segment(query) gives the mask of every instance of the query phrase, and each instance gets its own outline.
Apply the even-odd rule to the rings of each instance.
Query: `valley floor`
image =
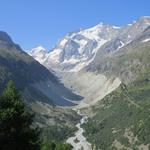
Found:
[[[84,116],[83,113],[82,115],[78,109],[77,113],[81,116],[82,116],[82,117],[80,121],[76,126],[78,129],[74,136],[73,136],[69,138],[68,138],[66,142],[72,145],[73,146],[73,150],[82,150],[80,149],[85,150],[91,150],[92,148],[91,149],[91,144],[88,142],[83,134],[84,130],[81,126],[83,124],[87,121],[87,116]]]

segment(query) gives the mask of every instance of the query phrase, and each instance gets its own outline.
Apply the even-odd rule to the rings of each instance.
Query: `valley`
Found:
[[[49,150],[52,145],[68,147],[65,150],[128,150],[150,150],[150,60],[150,17],[144,16],[130,24],[120,27],[103,23],[87,29],[78,30],[67,34],[50,50],[40,46],[27,51],[22,50],[20,46],[14,42],[6,32],[0,31],[0,93],[4,90],[9,80],[12,80],[17,89],[30,112],[35,113],[33,126],[37,126],[41,130],[40,137],[45,142],[43,148],[45,150]]]
[[[82,117],[80,121],[76,126],[78,129],[75,133],[73,137],[69,137],[66,142],[67,143],[71,144],[73,146],[73,150],[77,150],[81,149],[90,150],[92,149],[91,144],[88,142],[87,141],[84,135],[83,134],[84,130],[81,126],[85,123],[87,122],[87,116],[85,116],[79,112],[81,111],[79,110],[77,110],[77,113]]]

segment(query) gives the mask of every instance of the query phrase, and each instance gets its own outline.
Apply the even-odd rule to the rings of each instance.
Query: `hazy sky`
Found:
[[[0,29],[9,33],[15,42],[19,43],[23,49],[29,49],[34,47],[38,45],[42,45],[49,49],[53,47],[59,39],[69,32],[74,31],[80,28],[87,28],[95,25],[101,22],[112,24],[119,26],[122,26],[129,23],[132,23],[133,20],[135,20],[141,16],[150,16],[150,0],[0,0]]]

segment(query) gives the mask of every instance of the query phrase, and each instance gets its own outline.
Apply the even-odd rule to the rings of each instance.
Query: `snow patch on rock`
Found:
[[[148,39],[144,39],[142,42],[144,43],[150,41],[150,38],[146,38]]]
[[[34,48],[29,51],[30,50],[27,50],[29,55],[33,57],[42,64],[43,64],[46,59],[48,55],[48,51],[42,46],[37,46],[39,47]]]

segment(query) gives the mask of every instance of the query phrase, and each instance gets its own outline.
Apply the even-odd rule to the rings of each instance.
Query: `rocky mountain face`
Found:
[[[30,55],[35,59],[41,63],[41,64],[44,63],[45,59],[47,58],[48,52],[44,47],[40,46],[37,47],[28,51],[30,52],[28,54]]]
[[[149,115],[150,97],[150,43],[150,27],[149,27],[140,34],[130,43],[123,47],[117,52],[110,55],[105,56],[102,60],[96,60],[86,68],[91,72],[97,72],[98,75],[102,73],[108,76],[117,76],[121,79],[122,83],[112,92],[100,101],[94,106],[88,110],[86,108],[84,111],[89,114],[90,117],[88,121],[84,126],[85,132],[87,138],[92,144],[95,149],[127,149],[150,150],[150,138],[149,125],[150,119]]]
[[[27,99],[35,99],[39,102],[32,104],[32,109],[38,114],[45,114],[36,116],[40,121],[38,122],[46,122],[47,125],[57,123],[65,125],[69,122],[72,126],[81,118],[72,110],[59,108],[48,105],[48,102],[53,102],[57,105],[67,106],[71,106],[77,103],[76,110],[80,109],[80,111],[88,116],[88,121],[83,124],[85,132],[84,134],[95,149],[131,149],[146,150],[150,149],[150,129],[149,131],[150,121],[149,111],[150,103],[150,46],[150,17],[142,17],[133,23],[123,27],[119,27],[103,24],[102,23],[92,28],[70,33],[68,34],[58,42],[51,52],[40,46],[27,52],[37,60],[35,60],[24,52],[21,49],[18,45],[14,44],[10,37],[5,32],[0,32],[0,90],[3,89],[6,83],[9,79],[13,80],[18,88],[22,90],[23,96]],[[54,70],[59,78],[58,78],[48,70]],[[67,117],[69,120],[66,124]]]
[[[106,54],[105,55],[102,59],[98,59],[101,54],[102,53],[98,52],[97,55],[92,63],[85,68],[83,68],[87,71],[91,72],[95,72],[99,74],[102,73],[106,75],[107,76],[115,76],[119,77],[122,81],[123,82],[127,84],[131,82],[136,79],[139,75],[146,71],[150,66],[148,59],[149,59],[149,55],[150,53],[149,48],[150,26],[143,31],[143,32],[136,36],[136,37],[134,40],[123,47],[118,51],[112,53]]]
[[[118,35],[120,29],[114,26],[112,26],[101,23],[94,27],[89,29],[79,31],[74,33],[75,32],[68,34],[58,42],[53,50],[49,52],[44,60],[43,64],[47,67],[49,68],[50,66],[55,70],[73,71],[78,71],[85,66],[91,62],[95,55],[98,49],[105,43],[109,41]],[[35,56],[35,52],[37,48],[30,50],[29,54],[35,58],[40,61],[39,54],[37,51]],[[34,53],[32,52],[34,49]]]
[[[136,37],[144,31],[150,24],[150,17],[141,17],[136,21],[123,27],[118,27],[101,23],[91,28],[70,33],[63,37],[50,52],[46,52],[46,51],[39,54],[39,48],[32,49],[32,50],[28,53],[40,62],[42,58],[42,64],[46,66],[48,68],[52,68],[56,71],[73,72],[77,72],[84,68],[84,67],[88,65],[95,60],[95,57],[102,58],[104,54],[107,54],[114,51],[117,51],[122,47],[133,41]]]
[[[69,90],[61,83],[59,81],[56,76],[38,62],[26,53],[17,45],[13,42],[7,33],[1,31],[0,34],[0,92],[4,89],[6,85],[9,80],[13,80],[17,88],[22,91],[22,94],[24,98],[30,102],[37,101],[44,102],[50,104],[54,104],[66,106],[75,105],[71,101],[72,100],[81,100],[81,97],[74,94]],[[68,99],[70,100],[69,102]]]
[[[91,28],[74,32],[68,34],[58,42],[53,50],[47,53],[45,59],[44,57],[43,65],[47,67],[48,69],[52,68],[57,74],[64,85],[73,91],[84,97],[83,101],[79,104],[82,106],[88,106],[93,105],[99,100],[103,98],[117,88],[120,84],[122,82],[128,83],[135,79],[136,75],[136,71],[134,72],[129,71],[129,67],[132,63],[139,64],[140,62],[136,60],[132,61],[131,59],[128,63],[128,59],[130,58],[129,50],[126,51],[126,49],[133,49],[137,45],[138,48],[138,39],[146,34],[148,39],[148,31],[145,30],[150,26],[150,17],[144,17],[140,18],[136,21],[123,27],[118,27],[101,23]],[[35,52],[33,56],[31,52],[30,54],[32,56],[38,60],[38,53]],[[120,59],[122,51],[124,51],[124,59],[127,61]],[[124,65],[121,64],[124,63]]]

